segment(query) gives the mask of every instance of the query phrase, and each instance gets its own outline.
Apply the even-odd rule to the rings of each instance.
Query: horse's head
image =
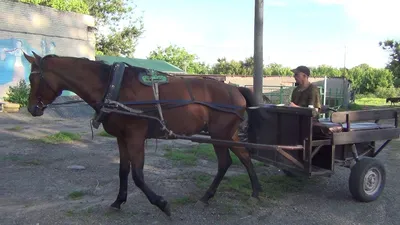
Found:
[[[61,95],[62,91],[60,83],[57,80],[57,76],[54,72],[50,67],[49,58],[52,55],[48,55],[43,58],[39,56],[34,52],[32,52],[34,56],[29,56],[24,53],[25,58],[31,63],[31,71],[29,76],[30,86],[30,91],[28,101],[28,110],[32,116],[42,116],[48,104],[52,103],[57,97]]]

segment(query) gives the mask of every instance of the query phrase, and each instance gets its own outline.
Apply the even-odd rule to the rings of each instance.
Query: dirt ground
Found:
[[[196,201],[205,191],[218,169],[213,153],[206,146],[186,141],[162,141],[148,140],[146,146],[145,181],[156,193],[165,197],[172,205],[172,215],[169,219],[157,208],[149,203],[146,197],[134,184],[130,176],[128,187],[128,199],[120,211],[112,210],[109,206],[116,198],[119,185],[118,171],[119,156],[115,139],[102,135],[101,129],[95,130],[93,141],[88,118],[77,121],[52,117],[44,118],[32,118],[25,112],[10,114],[0,113],[0,225],[31,225],[116,224],[280,224],[398,224],[400,217],[399,211],[400,190],[399,141],[395,140],[377,157],[385,163],[387,174],[387,183],[383,194],[377,201],[369,203],[360,203],[353,200],[348,189],[349,169],[337,167],[336,173],[331,178],[319,177],[305,181],[287,177],[277,168],[256,163],[256,171],[262,183],[264,191],[260,202],[250,201],[249,197],[251,192],[249,180],[243,166],[236,161],[230,168],[216,195],[207,207],[196,207]],[[81,136],[70,142],[59,143],[55,140],[48,137],[61,131]]]

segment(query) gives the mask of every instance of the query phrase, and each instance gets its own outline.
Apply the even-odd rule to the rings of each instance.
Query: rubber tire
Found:
[[[368,157],[364,157],[359,160],[351,169],[349,180],[349,188],[350,192],[355,199],[361,202],[369,202],[374,201],[379,198],[384,189],[386,181],[386,171],[384,166],[379,160],[372,158]],[[373,167],[377,168],[381,174],[382,178],[380,186],[378,187],[378,191],[373,195],[369,195],[364,192],[363,186],[364,178],[368,170]]]

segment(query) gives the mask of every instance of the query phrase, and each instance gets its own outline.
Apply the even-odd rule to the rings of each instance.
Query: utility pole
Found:
[[[257,102],[260,103],[262,102],[263,72],[263,27],[264,5],[264,0],[255,0],[255,6],[254,29],[254,70],[253,85],[253,89]]]

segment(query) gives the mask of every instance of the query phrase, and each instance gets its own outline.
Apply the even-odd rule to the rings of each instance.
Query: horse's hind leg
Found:
[[[127,150],[127,146],[125,142],[122,138],[117,138],[118,145],[119,149],[120,158],[119,173],[119,178],[120,182],[119,191],[117,198],[111,205],[111,207],[118,209],[120,209],[121,204],[125,203],[127,199],[128,178],[128,177],[130,170],[129,156]]]
[[[228,169],[232,163],[232,160],[229,153],[228,147],[224,147],[216,145],[214,145],[214,149],[218,159],[218,171],[212,183],[208,189],[200,200],[202,202],[205,204],[208,204],[208,200],[214,196],[219,185],[222,180]]]
[[[260,184],[252,162],[250,156],[249,152],[243,147],[238,147],[232,146],[230,148],[234,154],[238,157],[241,162],[245,167],[248,173],[251,183],[253,192],[252,193],[252,197],[257,198],[257,200],[259,196],[259,192],[263,191]],[[233,137],[234,141],[238,141],[239,139],[237,133],[237,131]]]
[[[134,182],[137,187],[141,189],[148,199],[151,204],[155,205],[168,216],[171,216],[169,203],[161,196],[158,195],[148,187],[144,180],[143,168],[144,166],[144,139],[145,141],[144,135],[140,134],[138,136],[134,135],[126,138],[127,144],[128,149],[131,161],[132,169],[132,177]]]

